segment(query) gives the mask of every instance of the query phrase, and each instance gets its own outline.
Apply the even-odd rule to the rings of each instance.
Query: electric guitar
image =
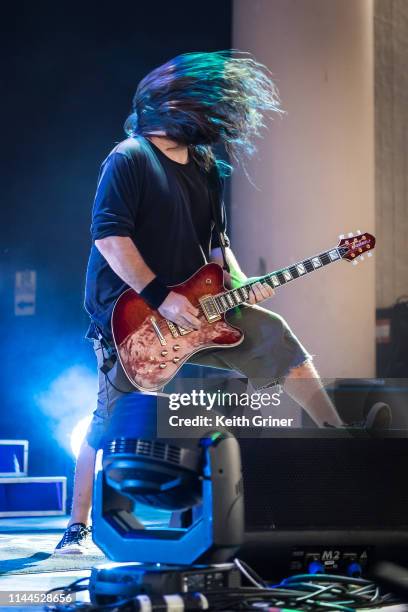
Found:
[[[243,331],[227,323],[225,315],[228,311],[248,301],[250,288],[256,281],[251,281],[238,288],[227,290],[224,285],[222,267],[215,263],[209,263],[201,268],[185,282],[171,287],[172,291],[182,294],[200,311],[201,328],[197,330],[187,330],[164,318],[158,311],[154,310],[132,289],[126,290],[116,301],[112,315],[112,332],[120,362],[130,382],[142,391],[156,391],[166,385],[177,373],[183,364],[199,351],[211,348],[227,348],[239,345],[244,339]],[[355,263],[366,253],[369,257],[375,245],[375,238],[370,233],[349,234],[347,238],[341,235],[337,246],[327,251],[256,279],[275,288],[297,279],[337,261],[344,260]]]

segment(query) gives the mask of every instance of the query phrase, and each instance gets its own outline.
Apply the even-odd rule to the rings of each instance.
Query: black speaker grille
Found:
[[[246,531],[281,529],[377,529],[408,528],[408,439],[315,439],[275,439],[240,439],[244,478],[246,521]]]

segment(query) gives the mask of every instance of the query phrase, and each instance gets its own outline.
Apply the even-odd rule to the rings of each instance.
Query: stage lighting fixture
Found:
[[[189,565],[195,563],[219,563],[231,558],[242,543],[244,529],[242,476],[239,446],[234,436],[227,431],[204,431],[201,439],[157,439],[157,397],[134,392],[117,401],[105,438],[104,445],[97,455],[93,510],[93,539],[112,561]],[[155,507],[180,512],[182,527],[148,528],[137,518],[138,502]]]

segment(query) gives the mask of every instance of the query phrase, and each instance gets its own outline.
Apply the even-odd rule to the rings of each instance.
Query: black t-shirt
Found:
[[[197,163],[191,155],[187,164],[181,164],[170,159],[156,146],[144,137],[127,139],[115,147],[101,166],[93,209],[91,231],[93,241],[87,269],[85,297],[85,307],[92,320],[87,336],[95,337],[95,324],[106,338],[111,339],[110,318],[115,301],[128,286],[114,272],[95,246],[94,241],[110,236],[128,236],[133,240],[147,265],[167,285],[177,284],[185,280],[208,261],[211,249],[219,247],[219,236],[214,226],[210,196],[208,174]],[[221,207],[222,231],[225,232],[225,213],[221,190],[216,193],[217,205]],[[224,232],[226,244],[228,239]]]

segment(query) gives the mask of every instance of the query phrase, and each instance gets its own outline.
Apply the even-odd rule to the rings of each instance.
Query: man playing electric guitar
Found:
[[[226,287],[238,286],[248,280],[239,265],[227,238],[221,187],[229,166],[216,158],[212,146],[223,144],[233,160],[253,151],[253,140],[263,125],[263,112],[280,112],[279,100],[268,70],[246,54],[218,52],[184,54],[155,69],[141,81],[134,96],[132,112],[125,125],[128,138],[116,146],[102,164],[94,203],[91,229],[93,242],[86,278],[86,308],[91,318],[88,336],[93,341],[99,369],[108,360],[112,353],[111,315],[116,299],[129,287],[139,293],[145,301],[167,319],[185,330],[200,329],[199,311],[188,299],[168,288],[185,280],[209,261],[230,269],[224,273]],[[252,288],[246,305],[238,307],[228,315],[228,321],[245,332],[244,342],[234,348],[211,350],[196,354],[190,362],[240,372],[257,388],[270,386],[279,381],[289,395],[297,401],[318,426],[343,427],[342,422],[324,389],[309,354],[282,318],[257,304],[273,296],[273,289],[266,283],[257,282]],[[124,393],[134,389],[117,359],[114,365],[106,374],[99,370],[99,393],[93,419],[77,460],[72,515],[69,525],[56,550],[59,554],[83,552],[89,539],[88,519],[91,503],[95,454],[116,401]],[[309,379],[307,386],[295,384],[298,379]]]

